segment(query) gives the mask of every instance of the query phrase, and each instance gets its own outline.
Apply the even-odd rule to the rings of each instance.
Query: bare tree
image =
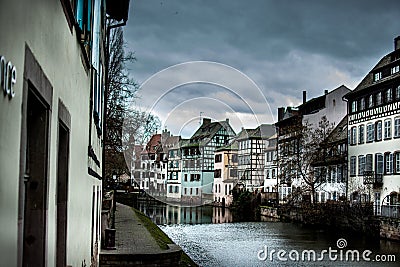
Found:
[[[134,145],[136,143],[143,143],[160,127],[159,119],[155,116],[145,111],[141,111],[134,103],[138,98],[137,93],[139,89],[138,83],[129,76],[127,64],[132,63],[136,60],[134,53],[131,52],[125,53],[125,47],[122,28],[115,28],[110,31],[108,55],[106,90],[105,135],[104,139],[105,159],[105,177],[109,179],[114,175],[119,175],[125,173],[130,174],[130,162]],[[128,163],[124,160],[128,157]]]
[[[282,181],[288,184],[292,183],[296,179],[300,181],[301,187],[300,191],[296,192],[293,192],[293,196],[299,193],[307,195],[307,194],[311,195],[313,203],[316,190],[324,181],[323,177],[327,174],[322,171],[317,172],[314,167],[314,163],[326,159],[326,150],[319,145],[325,140],[334,128],[334,125],[330,123],[324,115],[315,127],[307,121],[290,126],[285,130],[291,134],[291,138],[286,142],[280,145],[279,152],[279,166]]]

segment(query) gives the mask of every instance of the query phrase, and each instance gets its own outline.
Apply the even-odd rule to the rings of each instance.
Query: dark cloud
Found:
[[[400,6],[396,0],[390,1],[341,0],[307,1],[277,0],[238,1],[223,0],[213,1],[198,0],[188,1],[181,0],[167,1],[139,0],[131,2],[131,10],[128,25],[125,29],[127,48],[136,52],[137,62],[130,66],[133,77],[141,83],[157,72],[172,65],[193,60],[204,60],[220,62],[238,69],[253,79],[262,90],[274,113],[277,107],[290,104],[297,105],[300,101],[302,90],[308,90],[310,98],[319,95],[326,89],[333,89],[343,84],[353,88],[383,55],[389,53],[393,48],[393,38],[400,34],[397,21],[400,13]],[[184,90],[174,97],[167,99],[172,106],[181,100],[202,95],[202,90]],[[142,92],[142,102],[148,105],[146,95],[161,93],[150,91]]]

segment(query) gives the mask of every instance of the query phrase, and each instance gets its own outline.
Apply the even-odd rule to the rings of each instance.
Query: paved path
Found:
[[[115,224],[116,233],[115,240],[116,250],[102,250],[101,253],[104,254],[151,254],[162,253],[164,250],[161,249],[155,240],[148,231],[134,212],[131,207],[118,203],[116,203]]]

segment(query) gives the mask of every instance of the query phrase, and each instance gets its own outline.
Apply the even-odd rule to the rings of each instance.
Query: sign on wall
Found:
[[[5,97],[7,94],[10,99],[14,97],[15,95],[14,86],[16,82],[17,77],[17,73],[16,68],[10,61],[7,62],[5,57],[0,55],[0,87],[4,93]]]

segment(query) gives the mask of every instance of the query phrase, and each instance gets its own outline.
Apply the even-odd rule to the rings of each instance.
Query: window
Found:
[[[173,186],[169,186],[169,193],[173,193]]]
[[[175,193],[179,193],[179,186],[175,186]]]
[[[199,188],[196,188],[196,195],[199,195]]]
[[[378,121],[375,123],[376,133],[376,141],[381,141],[382,139],[382,121]]]
[[[400,173],[400,152],[396,152],[394,158],[394,172],[398,174]]]
[[[221,169],[216,169],[214,172],[214,178],[221,178]]]
[[[331,170],[331,182],[334,183],[336,182],[337,177],[337,173],[336,166],[334,166]]]
[[[391,74],[394,74],[399,72],[399,65],[392,67],[391,70]]]
[[[365,165],[365,157],[364,155],[360,155],[359,157],[358,155],[358,174],[359,176],[363,176],[364,175]]]
[[[387,119],[389,120],[385,120],[384,125],[385,125],[384,132],[384,138],[386,139],[390,139],[391,137],[391,119]]]
[[[358,138],[358,142],[359,144],[363,144],[364,142],[364,125],[359,125],[359,130],[358,134],[359,132]]]
[[[357,111],[357,101],[353,101],[351,107],[351,112],[353,112],[353,113]]]
[[[355,145],[356,143],[356,127],[352,127],[351,130],[351,139],[350,143],[351,145]]]
[[[339,165],[337,167],[337,182],[340,183],[343,181],[343,166]]]
[[[351,176],[355,176],[356,174],[356,157],[354,156],[353,155],[350,159],[350,174]]]
[[[373,95],[370,95],[368,98],[368,107],[370,108],[374,106],[373,97]]]
[[[385,102],[387,103],[392,102],[392,89],[390,88],[386,90],[385,95]]]
[[[184,181],[187,182],[188,175],[186,174],[184,174]]]
[[[382,73],[380,72],[376,73],[374,75],[374,81],[379,81],[382,77]]]
[[[389,153],[385,153],[385,174],[391,174],[393,170],[393,154]]]
[[[370,124],[367,124],[367,142],[373,142],[374,138],[374,126],[371,122]]]
[[[383,155],[381,153],[377,153],[376,155],[375,153],[375,173],[378,174],[383,174]]]
[[[394,120],[394,137],[396,138],[400,137],[400,117],[396,117]]]
[[[221,154],[217,154],[216,156],[215,154],[215,163],[222,162],[222,155]]]
[[[238,176],[237,171],[237,169],[230,169],[230,177],[237,177]]]
[[[236,154],[232,154],[232,161],[233,163],[237,163],[238,161],[238,155]]]
[[[400,98],[400,85],[396,87],[395,95],[397,100],[399,100]]]
[[[77,24],[82,32],[85,33],[85,39],[87,37],[86,36],[90,36],[91,28],[91,7],[92,9],[91,1],[87,0],[77,0],[76,2],[76,6],[75,13]]]
[[[364,110],[365,108],[365,98],[362,98],[360,99],[359,110]]]
[[[367,154],[365,158],[366,158],[365,161],[366,161],[365,164],[365,171],[372,171],[372,169],[373,155],[371,154]]]
[[[377,106],[381,105],[382,103],[382,93],[380,92],[378,92],[375,97],[376,97],[376,101],[375,102]]]

